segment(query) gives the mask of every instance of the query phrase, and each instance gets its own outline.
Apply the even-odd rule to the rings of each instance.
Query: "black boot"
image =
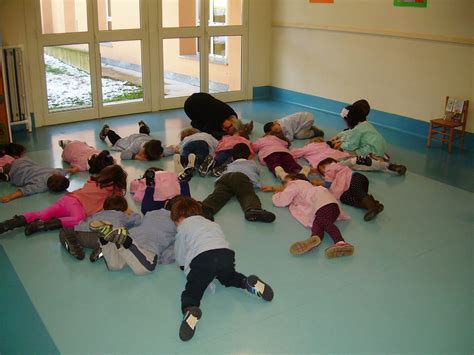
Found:
[[[79,243],[73,228],[65,228],[60,231],[59,237],[61,245],[65,248],[66,251],[77,259],[80,260],[84,259],[85,255],[83,247]]]
[[[395,172],[399,175],[405,175],[407,170],[407,168],[403,165],[393,164],[389,164],[388,169]]]
[[[62,228],[62,224],[60,220],[55,218],[52,219],[47,221],[45,221],[37,220],[27,224],[25,228],[25,235],[28,236],[40,231],[54,230],[57,229]]]
[[[27,223],[25,217],[21,215],[15,215],[13,218],[0,223],[0,234],[14,229],[20,227],[27,225]]]
[[[254,209],[250,209],[245,212],[245,216],[246,220],[251,221],[255,221],[269,223],[273,222],[276,218],[274,214],[268,211],[264,210],[260,208],[252,208]]]
[[[383,210],[383,209],[383,205],[378,204],[382,206],[381,210],[378,205],[374,199],[372,195],[366,195],[360,202],[360,206],[368,211],[366,213],[364,216],[364,221],[369,221],[375,218],[377,214]]]

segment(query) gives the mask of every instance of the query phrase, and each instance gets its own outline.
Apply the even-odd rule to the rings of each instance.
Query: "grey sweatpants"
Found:
[[[133,242],[128,249],[121,246],[119,248],[113,243],[108,243],[102,246],[102,252],[108,268],[111,271],[117,271],[129,266],[135,274],[140,276],[147,274],[153,271],[157,264],[157,256],[152,252],[146,250],[138,246]]]

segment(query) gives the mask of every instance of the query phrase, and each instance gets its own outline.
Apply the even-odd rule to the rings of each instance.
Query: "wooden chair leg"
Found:
[[[443,127],[443,131],[444,135],[442,135],[442,143],[443,147],[446,141],[447,141],[446,137],[445,133],[446,135],[446,127]]]
[[[432,126],[431,121],[429,127],[429,132],[427,140],[427,147],[431,147],[431,143],[432,131]]]
[[[451,153],[452,149],[452,147],[454,139],[454,129],[452,128],[450,128],[449,141],[448,148],[448,152]]]

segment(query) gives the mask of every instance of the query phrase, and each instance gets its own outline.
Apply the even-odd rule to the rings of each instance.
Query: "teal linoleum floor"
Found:
[[[159,266],[153,274],[143,277],[134,276],[131,271],[108,272],[103,262],[76,261],[60,248],[56,232],[43,233],[27,239],[20,230],[0,236],[0,353],[76,353],[240,353],[459,353],[473,353],[473,276],[474,186],[473,153],[456,151],[451,156],[435,144],[431,150],[424,149],[424,140],[385,129],[380,129],[389,142],[392,159],[407,164],[409,172],[404,178],[368,172],[371,192],[385,204],[385,210],[374,222],[362,222],[363,211],[344,206],[352,220],[338,224],[345,238],[357,247],[353,257],[329,260],[324,257],[324,249],[331,244],[327,236],[317,251],[301,257],[292,257],[287,250],[291,243],[307,236],[308,232],[292,218],[287,210],[271,207],[271,194],[261,194],[263,205],[277,214],[275,224],[254,224],[245,221],[236,200],[230,203],[216,216],[236,253],[238,269],[244,273],[257,273],[274,287],[275,299],[270,303],[263,303],[238,290],[217,286],[215,293],[206,292],[202,304],[203,316],[192,342],[183,343],[177,338],[180,321],[179,298],[185,283],[184,274],[173,265]],[[123,134],[134,133],[138,119],[144,119],[151,127],[152,133],[168,143],[176,143],[179,130],[188,123],[182,110],[168,111],[38,129],[33,135],[17,134],[17,141],[26,145],[30,156],[45,164],[60,165],[60,150],[56,142],[63,138],[83,139],[99,147],[105,146],[95,136],[102,123],[106,122]],[[256,120],[253,139],[262,133],[262,123],[302,109],[294,105],[265,101],[232,103],[241,117]],[[57,195],[43,194],[14,201],[0,208],[0,218],[44,207],[58,199]],[[172,159],[167,158],[157,163],[123,162],[130,179],[138,177],[148,166],[155,165],[172,170]],[[330,136],[344,127],[337,117],[314,112],[317,122]],[[192,194],[200,200],[211,191],[215,179],[195,177],[191,182]],[[78,188],[88,178],[84,172],[73,177],[70,189]],[[264,183],[276,182],[264,167]],[[6,184],[1,184],[0,195],[14,190]]]

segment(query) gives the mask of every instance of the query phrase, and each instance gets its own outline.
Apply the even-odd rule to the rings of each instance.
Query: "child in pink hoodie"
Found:
[[[350,244],[346,243],[342,236],[340,231],[334,223],[337,220],[346,220],[350,218],[343,212],[334,196],[325,188],[320,186],[314,186],[301,174],[287,174],[282,188],[276,188],[272,186],[266,186],[261,189],[264,191],[272,191],[276,192],[272,197],[273,204],[277,207],[282,207],[289,206],[290,213],[301,223],[306,227],[311,228],[311,237],[303,241],[296,242],[291,246],[290,251],[293,255],[299,255],[310,251],[319,245],[324,236],[324,232],[327,232],[333,240],[335,244],[325,250],[326,256],[330,258],[335,257],[353,255],[354,247]]]
[[[272,173],[283,181],[288,173],[295,174],[300,173],[307,176],[310,170],[310,167],[302,167],[295,161],[288,148],[290,143],[282,136],[278,137],[270,132],[265,135],[252,144],[253,150],[258,153],[259,160],[263,165],[267,165],[268,168]]]
[[[338,161],[352,157],[350,153],[337,150],[332,148],[325,142],[323,138],[318,137],[310,140],[301,148],[293,148],[290,152],[295,159],[302,158],[308,161],[311,167],[315,168],[318,166],[319,162],[326,158],[332,158]]]
[[[90,146],[85,142],[74,140],[75,141],[67,140],[59,140],[59,146],[63,149],[62,158],[63,160],[71,165],[71,172],[89,171],[90,174],[98,174],[104,167],[115,164],[115,161],[108,150],[104,150],[100,152],[96,149]]]
[[[342,165],[332,158],[327,158],[318,163],[317,169],[325,181],[324,186],[329,188],[332,194],[343,203],[356,207],[368,210],[364,217],[364,221],[369,221],[376,217],[377,214],[383,211],[384,207],[379,201],[375,200],[373,196],[368,193],[369,182],[366,176],[360,173],[354,172],[346,166]]]

